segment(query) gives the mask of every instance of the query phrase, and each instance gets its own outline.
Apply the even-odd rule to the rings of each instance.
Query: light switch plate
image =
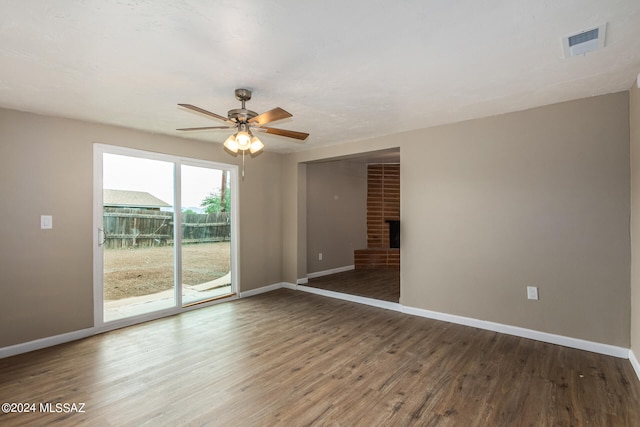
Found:
[[[41,229],[52,229],[52,216],[50,215],[41,215],[41,221],[40,226],[41,224]]]
[[[538,288],[535,286],[527,286],[527,295],[528,299],[533,300],[538,300]]]

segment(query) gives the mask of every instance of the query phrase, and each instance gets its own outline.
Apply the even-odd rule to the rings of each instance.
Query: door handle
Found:
[[[101,231],[102,235],[102,239],[100,242],[100,234],[98,236],[99,241],[98,246],[102,246],[105,244],[107,237],[107,233],[103,230],[105,229],[98,228],[98,230],[99,234]]]

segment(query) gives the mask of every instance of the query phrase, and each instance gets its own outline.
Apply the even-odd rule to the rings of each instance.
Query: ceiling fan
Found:
[[[281,108],[277,107],[261,114],[255,112],[245,108],[245,102],[251,99],[252,92],[248,89],[235,89],[235,96],[242,104],[241,108],[229,110],[226,117],[208,111],[190,104],[177,104],[180,106],[209,116],[227,123],[227,125],[221,126],[197,127],[176,129],[179,131],[196,131],[218,129],[237,129],[237,132],[228,137],[224,145],[230,152],[237,153],[240,149],[243,153],[248,150],[253,154],[262,150],[265,146],[257,137],[253,135],[252,130],[286,137],[304,141],[310,134],[294,131],[264,126],[265,124],[291,117],[291,114]]]

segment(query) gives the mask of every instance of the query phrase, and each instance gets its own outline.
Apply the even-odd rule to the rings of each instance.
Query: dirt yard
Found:
[[[107,249],[104,253],[104,278],[105,300],[112,300],[155,293],[172,288],[174,283],[173,252],[174,246],[130,249]],[[227,274],[230,270],[230,242],[210,243],[184,245],[182,250],[183,264],[183,284],[194,285],[210,281]]]

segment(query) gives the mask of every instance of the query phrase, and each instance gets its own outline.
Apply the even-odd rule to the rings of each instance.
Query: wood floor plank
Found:
[[[307,286],[332,291],[386,301],[398,303],[400,298],[400,269],[379,269],[377,270],[352,270],[309,279]]]
[[[629,361],[483,330],[413,316],[354,303],[283,289],[111,332],[70,343],[0,360],[0,402],[86,403],[85,413],[13,413],[0,415],[0,425],[68,425],[116,426],[198,425],[375,426],[379,425],[496,426],[640,426],[640,384]]]

